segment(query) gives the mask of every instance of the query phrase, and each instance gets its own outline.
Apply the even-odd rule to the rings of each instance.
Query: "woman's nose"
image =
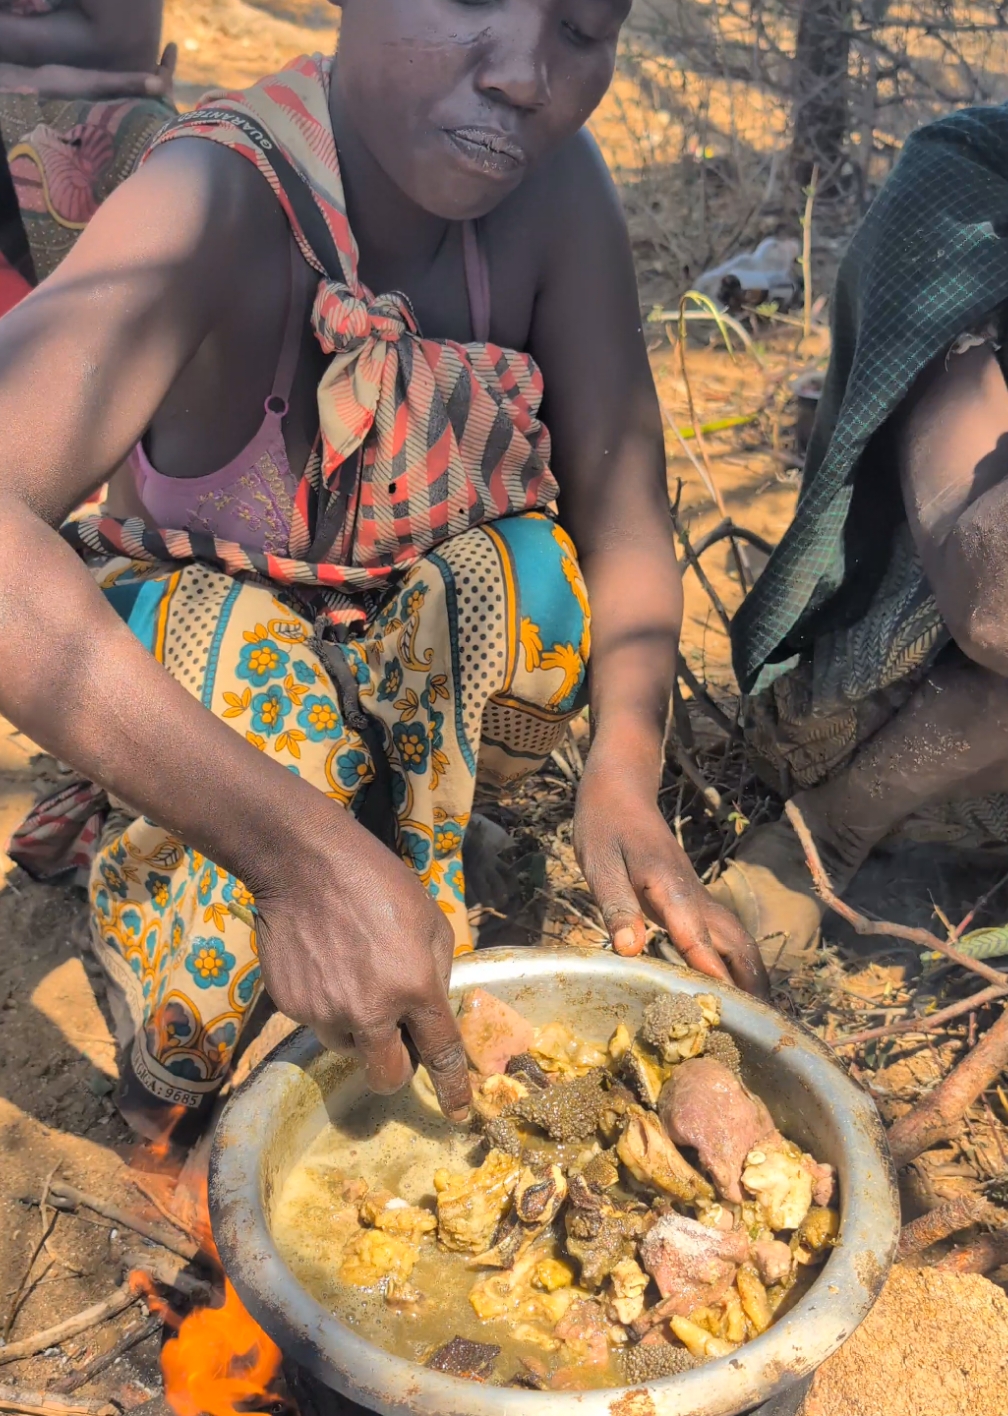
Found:
[[[551,97],[544,17],[541,4],[526,6],[520,3],[509,7],[507,34],[496,32],[491,36],[478,72],[477,83],[480,92],[491,98],[515,108],[535,111],[547,106]],[[520,18],[513,12],[527,9],[526,15]]]

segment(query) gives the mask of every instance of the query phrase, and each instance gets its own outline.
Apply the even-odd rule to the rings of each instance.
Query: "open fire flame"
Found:
[[[224,1300],[221,1306],[205,1305],[180,1315],[160,1293],[150,1275],[137,1269],[130,1274],[130,1286],[141,1295],[148,1307],[173,1333],[161,1349],[161,1366],[165,1397],[176,1416],[245,1416],[249,1412],[297,1413],[293,1403],[282,1389],[282,1352],[247,1312],[222,1270],[210,1229],[206,1178],[203,1174],[194,1188],[178,1186],[168,1211],[200,1246],[200,1261],[223,1280]]]

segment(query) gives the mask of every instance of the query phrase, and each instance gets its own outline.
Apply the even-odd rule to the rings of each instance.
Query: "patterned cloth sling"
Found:
[[[331,60],[306,56],[242,94],[212,94],[160,134],[153,146],[193,134],[221,143],[255,163],[278,196],[305,259],[321,276],[311,318],[317,339],[332,361],[318,389],[321,453],[310,460],[296,497],[287,557],[252,551],[213,536],[96,517],[82,519],[65,528],[66,539],[83,555],[126,555],[135,561],[201,561],[221,566],[230,574],[254,573],[278,585],[298,587],[334,624],[365,620],[366,608],[352,596],[385,589],[436,545],[485,522],[550,506],[559,492],[549,467],[550,438],[538,415],[543,389],[541,373],[530,356],[493,345],[424,339],[406,296],[396,293],[373,295],[358,278],[358,250],[349,226],[329,112]]]

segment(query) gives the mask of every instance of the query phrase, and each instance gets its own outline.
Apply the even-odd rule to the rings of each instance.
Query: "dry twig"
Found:
[[[810,184],[807,190],[804,216],[802,221],[803,239],[802,266],[804,289],[804,306],[802,343],[808,340],[811,334],[812,318],[813,288],[811,263],[812,253],[812,223],[815,199],[820,175],[819,166],[815,164],[812,171]]]
[[[955,1018],[979,1008],[1001,997],[1008,995],[1008,980],[1004,985],[992,986],[931,1015],[906,1020],[838,1039],[832,1044],[835,1048],[853,1046],[860,1046],[895,1035],[919,1033],[934,1031]]]
[[[176,1234],[165,1227],[148,1221],[131,1211],[126,1210],[58,1181],[49,1188],[48,1203],[58,1209],[71,1211],[81,1207],[90,1210],[113,1223],[140,1235],[188,1260],[195,1258],[199,1251],[199,1246],[191,1239],[180,1233]]]
[[[929,1148],[955,1135],[967,1110],[1008,1064],[1008,1009],[1006,1009],[970,1052],[934,1090],[929,1093],[911,1112],[897,1120],[889,1130],[889,1143],[894,1162],[899,1169]]]
[[[986,1274],[1008,1263],[1008,1226],[980,1236],[970,1244],[952,1251],[936,1265],[939,1270],[964,1274]]]
[[[784,810],[802,845],[816,891],[827,905],[861,935],[899,938],[914,944],[920,948],[940,953],[955,963],[1001,987],[1008,981],[1005,974],[960,952],[951,943],[942,940],[928,930],[886,921],[871,921],[842,900],[835,894],[814,840],[798,806],[793,800],[786,803]]]
[[[53,1385],[52,1392],[64,1395],[70,1395],[109,1368],[131,1349],[161,1332],[163,1325],[162,1317],[155,1315],[129,1330],[114,1346]]]
[[[0,1412],[21,1413],[21,1416],[119,1416],[118,1408],[114,1404],[97,1400],[80,1399],[71,1402],[48,1391],[42,1392],[0,1383]]]
[[[35,1355],[80,1334],[116,1316],[140,1300],[139,1296],[126,1288],[121,1288],[103,1301],[62,1322],[20,1341],[8,1344],[0,1349],[0,1366]]]
[[[952,1235],[982,1221],[995,1209],[985,1197],[976,1195],[964,1195],[940,1206],[910,1223],[903,1225],[896,1257],[898,1261],[903,1261],[924,1251]]]

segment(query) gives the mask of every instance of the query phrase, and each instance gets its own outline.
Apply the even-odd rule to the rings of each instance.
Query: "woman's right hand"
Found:
[[[258,916],[257,943],[264,984],[274,1002],[286,1015],[310,1027],[325,1046],[337,1051],[355,1050],[361,1057],[371,1089],[387,1095],[409,1081],[413,1067],[402,1037],[405,1028],[430,1076],[444,1114],[455,1120],[465,1119],[472,1096],[460,1032],[447,994],[455,939],[446,918],[406,866],[350,817],[336,831],[317,834],[309,847],[294,844],[280,854],[277,871],[267,868],[267,881],[254,886]],[[341,811],[326,801],[326,811]]]

